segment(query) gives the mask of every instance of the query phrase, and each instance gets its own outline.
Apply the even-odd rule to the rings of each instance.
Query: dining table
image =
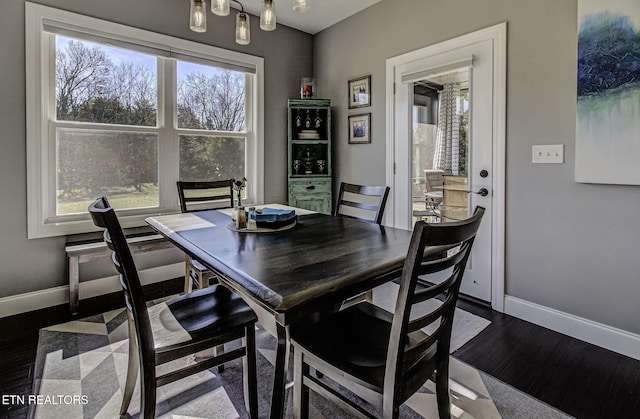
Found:
[[[270,230],[262,228],[257,231],[237,230],[228,210],[211,210],[154,216],[145,220],[150,226],[192,257],[221,274],[220,282],[240,295],[256,312],[261,326],[277,338],[270,418],[283,418],[289,353],[288,331],[290,327],[295,327],[321,314],[337,310],[342,302],[400,276],[411,238],[411,231],[383,226],[374,223],[346,217],[327,215],[279,204],[267,204],[257,208],[290,209],[296,212],[295,224],[282,228]]]

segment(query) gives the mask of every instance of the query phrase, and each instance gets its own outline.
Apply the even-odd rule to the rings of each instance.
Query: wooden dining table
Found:
[[[285,390],[289,351],[288,336],[289,327],[301,324],[313,316],[336,309],[342,301],[398,277],[401,271],[411,238],[411,231],[387,227],[350,218],[330,216],[296,208],[297,220],[294,227],[280,231],[262,232],[234,231],[229,211],[213,210],[148,217],[147,223],[185,252],[210,268],[223,274],[222,282],[243,297],[257,313],[260,324],[277,338],[276,358],[270,417],[281,418],[284,413]],[[290,207],[273,204],[264,207],[285,209]]]

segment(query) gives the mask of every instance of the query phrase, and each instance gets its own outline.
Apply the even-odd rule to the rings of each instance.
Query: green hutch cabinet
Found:
[[[326,214],[332,214],[331,119],[330,100],[324,99],[289,99],[288,104],[288,195],[289,205]]]

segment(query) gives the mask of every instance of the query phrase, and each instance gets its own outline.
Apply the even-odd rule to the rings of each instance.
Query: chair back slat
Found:
[[[415,291],[413,299],[413,304],[420,303],[434,298],[446,292],[450,286],[452,281],[454,281],[456,277],[455,274],[450,276],[445,280],[436,284],[430,284],[429,287],[419,291]]]
[[[465,248],[461,248],[454,253],[448,256],[437,259],[432,259],[427,261],[423,261],[420,265],[419,270],[419,275],[429,275],[434,273],[439,272],[452,267],[460,263],[465,256]]]
[[[423,383],[430,377],[419,377],[420,373],[414,366],[433,349],[433,345],[437,345],[436,362],[442,357],[449,356],[451,328],[460,285],[476,234],[485,210],[481,207],[477,207],[473,215],[466,220],[449,223],[427,223],[419,220],[415,225],[408,253],[403,269],[391,330],[386,366],[384,387],[385,399],[392,400],[403,400],[418,389],[406,383]],[[445,298],[438,306],[418,318],[411,320],[411,311],[414,305],[442,294]],[[443,252],[439,257],[431,255],[429,259],[425,261],[425,249],[429,246],[459,246],[458,253]],[[452,273],[445,281],[428,285],[416,292],[418,281],[424,286],[425,275],[437,274],[446,270]],[[435,324],[436,330],[428,334],[419,330]]]
[[[429,335],[424,339],[414,343],[413,345],[408,345],[404,352],[403,364],[404,362],[403,368],[407,369],[421,359],[426,352],[435,344],[437,343],[439,329],[446,326],[443,322],[436,328],[435,332]]]
[[[381,224],[390,188],[387,186],[380,186],[358,185],[342,182],[340,188],[336,205],[334,212],[335,216],[341,215],[342,216],[370,221]]]
[[[450,294],[444,302],[432,311],[424,315],[417,318],[411,320],[408,325],[407,330],[407,334],[424,328],[430,326],[441,319],[449,308],[450,301],[446,301],[452,296]]]
[[[189,182],[190,181],[177,181],[177,185],[180,207],[182,212],[189,212],[205,208],[190,206],[194,204],[207,202],[211,208],[230,208],[234,206],[233,193],[233,183],[231,178],[226,180]]]

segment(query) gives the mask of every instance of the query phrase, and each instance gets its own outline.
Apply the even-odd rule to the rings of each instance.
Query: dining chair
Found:
[[[178,196],[181,210],[183,213],[214,208],[233,208],[234,204],[233,199],[233,188],[232,179],[226,180],[192,182],[184,181],[177,181]],[[217,279],[220,274],[208,269],[199,261],[185,254],[185,281],[184,290],[185,294],[190,292],[195,288],[201,289],[209,286],[210,282],[217,283]]]
[[[334,213],[335,216],[341,216],[358,219],[381,224],[390,188],[387,186],[369,186],[352,184],[341,182],[338,198]],[[373,302],[373,291],[370,290],[350,298],[344,302],[343,308],[360,301],[364,299],[369,302]]]
[[[140,415],[146,419],[153,418],[155,413],[157,387],[239,358],[243,359],[245,405],[250,417],[258,418],[256,367],[255,332],[256,314],[240,297],[221,285],[216,285],[171,299],[160,305],[148,308],[146,303],[136,267],[117,216],[106,197],[100,197],[88,207],[95,225],[104,229],[104,241],[113,252],[112,260],[120,276],[120,280],[124,293],[128,317],[129,341],[129,360],[120,415],[125,415],[130,404],[138,374],[140,374]],[[207,358],[167,372],[159,373],[157,367],[183,357],[193,355],[206,349],[232,341],[240,341],[240,347],[218,356]],[[150,314],[156,307],[159,311],[152,318]]]
[[[336,206],[334,212],[335,216],[342,216],[366,220],[381,224],[390,188],[387,186],[373,186],[359,185],[342,182],[341,183]]]
[[[416,222],[403,270],[394,314],[367,302],[363,302],[332,314],[305,328],[291,328],[291,339],[294,350],[294,418],[308,418],[309,389],[341,405],[349,412],[357,416],[397,418],[400,406],[435,374],[436,399],[440,418],[449,418],[451,412],[448,382],[450,342],[453,318],[461,282],[474,240],[485,209],[478,206],[473,215],[466,220],[448,223],[428,223],[421,221]],[[374,406],[375,411],[371,412],[351,400],[329,383],[328,378]],[[412,307],[427,300],[439,301],[438,306],[422,315],[411,316]],[[449,276],[441,282],[425,286],[418,283],[418,277],[443,276],[444,270]],[[458,252],[435,252],[439,257],[426,257],[430,249],[458,245]],[[435,329],[428,333],[423,330],[429,326]],[[310,375],[311,367],[320,375]]]
[[[437,169],[424,169],[425,177],[425,197],[426,209],[434,210],[438,208],[438,205],[442,203],[443,199],[443,192],[445,171]]]

